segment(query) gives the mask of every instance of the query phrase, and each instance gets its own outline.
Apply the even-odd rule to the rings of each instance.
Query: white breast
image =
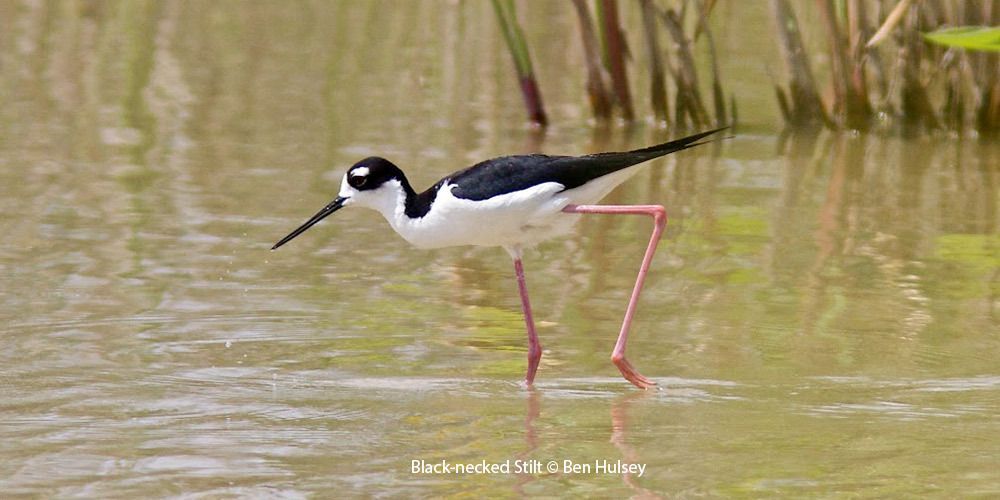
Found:
[[[455,186],[446,183],[442,185],[428,213],[421,218],[411,218],[405,214],[405,197],[397,184],[392,186],[398,195],[379,197],[387,203],[368,202],[364,204],[381,212],[396,232],[414,246],[422,248],[436,248],[452,246],[501,246],[509,249],[530,247],[544,240],[568,233],[580,215],[561,212],[567,205],[594,204],[605,196],[615,187],[635,173],[637,167],[631,167],[591,181],[574,189],[565,190],[563,185],[553,182],[536,185],[527,189],[496,196],[486,200],[474,201],[456,197],[451,193]]]
[[[467,245],[484,246],[498,246],[531,245],[544,238],[545,233],[554,233],[562,226],[571,226],[576,217],[560,212],[571,200],[561,195],[563,186],[557,183],[544,183],[524,190],[496,196],[487,200],[475,201],[455,197],[451,191],[455,186],[445,183],[440,189],[429,211],[424,217],[412,219],[405,215],[403,206],[399,206],[389,221],[395,230],[414,246],[426,248]]]

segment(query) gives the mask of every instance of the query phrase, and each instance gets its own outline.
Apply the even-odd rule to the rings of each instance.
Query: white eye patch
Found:
[[[360,167],[353,169],[350,173],[350,177],[354,178],[358,178],[367,176],[370,172],[369,167]]]

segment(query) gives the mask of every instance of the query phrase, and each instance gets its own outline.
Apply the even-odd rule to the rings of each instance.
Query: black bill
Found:
[[[338,197],[330,203],[299,227],[276,243],[271,250],[275,250],[311,227],[326,217],[343,207],[347,198],[343,197]]]

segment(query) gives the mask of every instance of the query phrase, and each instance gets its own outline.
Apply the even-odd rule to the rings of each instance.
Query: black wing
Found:
[[[430,190],[436,191],[445,180],[456,187],[451,192],[459,198],[477,201],[489,199],[495,196],[525,189],[541,183],[554,182],[564,185],[564,190],[578,187],[592,180],[625,168],[668,154],[702,144],[699,140],[724,129],[716,129],[654,146],[628,152],[609,152],[576,157],[543,155],[539,154],[529,155],[506,156],[485,161],[443,179]]]

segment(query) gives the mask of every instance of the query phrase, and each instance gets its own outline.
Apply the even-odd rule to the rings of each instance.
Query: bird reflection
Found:
[[[611,411],[611,433],[610,442],[621,452],[623,461],[629,463],[643,463],[637,451],[628,442],[629,420],[629,409],[635,401],[650,397],[654,393],[648,392],[630,393],[617,398],[612,402]],[[637,498],[663,498],[654,492],[642,487],[637,484],[635,475],[629,472],[623,472],[622,477],[623,483],[635,492]]]
[[[629,393],[611,400],[610,411],[611,420],[609,441],[618,449],[622,455],[616,459],[629,464],[645,463],[640,454],[629,442],[630,421],[629,417],[630,409],[635,402],[647,398],[653,397],[654,392],[645,391]],[[542,413],[541,392],[530,386],[526,392],[524,430],[525,448],[516,458],[526,461],[539,458],[535,453],[539,448],[539,437],[536,423]],[[659,494],[637,484],[637,476],[630,472],[623,472],[621,476],[623,483],[631,489],[637,498],[662,498]],[[519,473],[513,490],[519,496],[525,496],[525,486],[551,473],[543,471],[541,475],[524,473]],[[548,457],[544,460],[561,459],[561,457]],[[609,462],[615,458],[608,457]]]
[[[540,392],[533,386],[527,386],[526,409],[526,414],[524,422],[525,450],[516,457],[521,460],[532,460],[534,452],[538,449],[538,437],[535,422],[541,414]],[[523,473],[519,473],[514,489],[519,496],[525,496],[524,485],[534,482],[536,478],[534,474]]]

